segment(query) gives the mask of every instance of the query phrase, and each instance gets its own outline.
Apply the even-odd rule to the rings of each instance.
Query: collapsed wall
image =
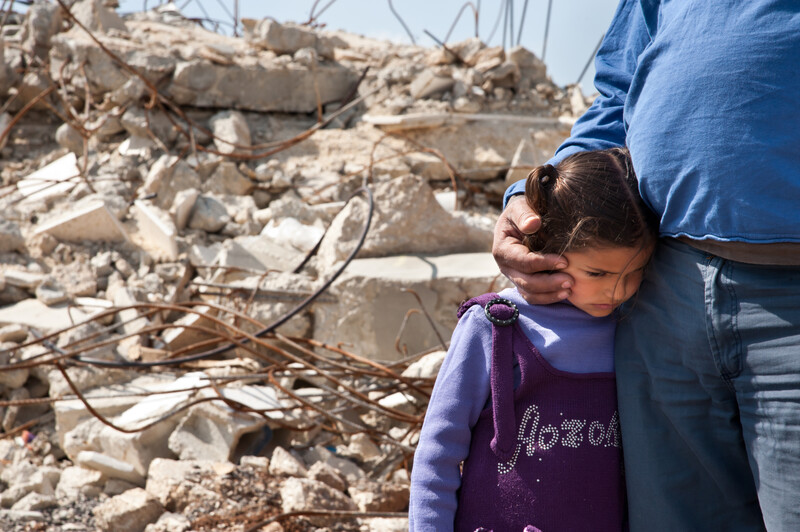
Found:
[[[521,47],[506,50],[471,39],[439,49],[404,45],[266,20],[244,20],[244,38],[219,35],[183,18],[172,4],[122,17],[98,0],[80,0],[66,11],[60,3],[34,2],[25,16],[9,14],[1,34],[0,92],[6,97],[0,116],[0,339],[2,418],[0,519],[9,530],[29,520],[78,526],[83,518],[108,531],[127,518],[126,530],[242,529],[279,512],[330,511],[328,516],[306,517],[317,526],[403,528],[409,465],[427,399],[461,299],[507,285],[488,252],[503,189],[546,159],[587,104],[579,90],[555,87],[536,55]],[[375,521],[369,512],[398,512],[399,521]],[[233,478],[249,484],[237,492]],[[347,511],[352,522],[334,516]]]

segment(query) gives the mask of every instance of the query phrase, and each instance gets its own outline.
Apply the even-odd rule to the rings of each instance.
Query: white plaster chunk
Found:
[[[153,244],[156,248],[156,255],[168,261],[173,261],[177,259],[178,255],[178,248],[176,238],[177,231],[175,226],[167,213],[143,200],[135,200],[134,206],[139,224],[140,235],[146,243]]]
[[[60,500],[75,500],[81,495],[92,498],[99,496],[106,481],[105,475],[100,471],[77,466],[72,466],[64,469],[61,476],[55,491],[56,497]]]
[[[50,307],[35,299],[27,299],[15,304],[0,308],[0,325],[18,324],[34,328],[43,333],[47,333],[71,327],[75,324],[86,320],[89,316],[79,309],[63,305]]]
[[[66,196],[80,181],[80,171],[77,165],[77,158],[74,152],[70,152],[29,175],[17,183],[17,189],[24,198],[24,202],[38,201],[59,196]]]
[[[278,476],[295,477],[303,478],[307,477],[308,471],[305,465],[288,451],[280,447],[276,447],[270,459],[269,468],[270,475]]]
[[[117,219],[102,201],[90,203],[82,208],[60,215],[43,224],[36,230],[35,234],[47,233],[60,240],[69,242],[92,241],[119,242],[129,240],[126,231]]]
[[[82,451],[77,455],[77,464],[83,467],[100,471],[108,477],[122,479],[137,485],[144,486],[144,477],[135,470],[132,465],[101,453],[90,451]]]
[[[156,521],[164,511],[162,505],[148,492],[140,488],[134,488],[110,499],[95,507],[93,511],[97,525],[101,530],[110,531],[143,532],[147,525]]]

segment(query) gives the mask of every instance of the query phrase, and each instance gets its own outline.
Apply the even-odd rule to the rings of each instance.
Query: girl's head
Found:
[[[594,317],[608,315],[617,306],[634,294],[641,280],[641,273],[651,254],[657,237],[657,220],[638,194],[638,185],[627,150],[616,148],[602,151],[582,152],[569,156],[555,166],[547,165],[536,168],[528,177],[526,185],[526,198],[529,205],[540,217],[542,224],[540,230],[527,237],[526,243],[532,251],[540,253],[554,253],[563,255],[570,265],[563,271],[571,275],[574,280],[569,301]]]

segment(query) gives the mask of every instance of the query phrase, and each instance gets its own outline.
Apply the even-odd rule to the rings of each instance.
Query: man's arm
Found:
[[[626,128],[624,120],[624,106],[637,65],[639,56],[650,41],[650,35],[639,0],[621,0],[595,60],[596,71],[595,84],[599,94],[592,105],[573,126],[570,137],[559,147],[549,164],[556,164],[569,155],[582,151],[606,149],[625,145]],[[553,255],[541,255],[528,251],[522,242],[523,236],[537,231],[541,223],[524,200],[519,200],[525,189],[525,180],[520,180],[507,189],[504,199],[505,208],[496,225],[492,252],[501,270],[516,286],[526,300],[534,304],[548,304],[568,297],[572,279],[566,274],[550,272],[566,267],[566,259]]]

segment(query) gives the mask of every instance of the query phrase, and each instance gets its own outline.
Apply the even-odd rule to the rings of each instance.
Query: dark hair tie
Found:
[[[546,185],[550,182],[550,178],[556,179],[558,174],[557,170],[554,166],[549,164],[543,165],[541,174],[539,180],[541,185]]]

